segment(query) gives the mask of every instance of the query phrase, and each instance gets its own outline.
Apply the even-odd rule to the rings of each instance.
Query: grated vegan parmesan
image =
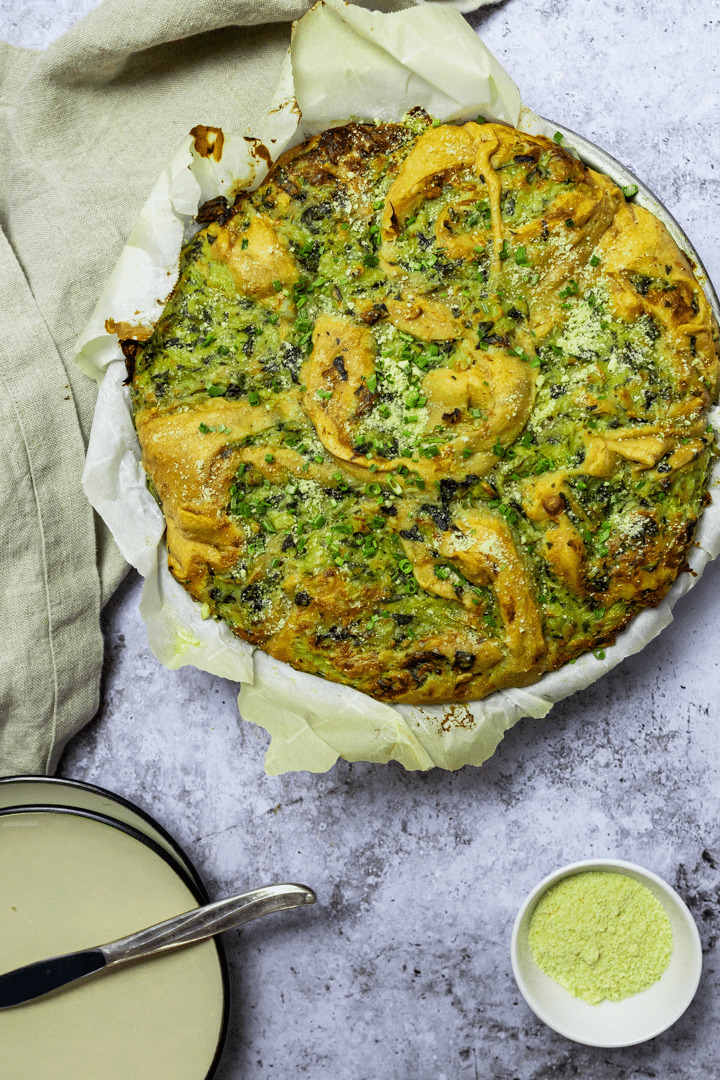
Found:
[[[659,979],[668,966],[673,948],[672,930],[663,906],[646,886],[625,874],[605,871],[588,871],[565,878],[548,890],[535,908],[529,928],[529,943],[533,958],[543,972],[559,983],[574,996],[593,1004],[623,1000],[645,990]]]

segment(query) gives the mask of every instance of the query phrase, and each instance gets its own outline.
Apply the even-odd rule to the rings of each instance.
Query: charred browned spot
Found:
[[[382,318],[386,317],[388,314],[387,306],[383,303],[379,304],[375,305],[369,310],[357,316],[362,322],[368,325],[373,325]]]
[[[256,138],[248,136],[245,136],[245,141],[251,144],[252,151],[254,155],[263,161],[270,167],[272,164],[272,157],[270,152],[266,146],[261,141]]]
[[[539,145],[524,145],[521,147],[515,147],[519,151],[514,154],[514,163],[519,163],[536,164],[540,159],[542,152],[542,147]]]
[[[345,366],[343,356],[336,356],[332,362],[340,377],[344,381],[348,381],[348,375]]]
[[[140,342],[133,339],[121,339],[119,344],[125,358],[127,375],[124,381],[124,386],[130,384],[134,377],[135,367],[137,357],[145,346]]]
[[[136,326],[124,321],[117,322],[112,319],[107,319],[105,323],[106,333],[117,335],[120,347],[125,359],[127,376],[123,384],[127,385],[132,382],[134,376],[137,357],[144,347],[143,343],[153,335],[153,327]]]
[[[359,418],[368,414],[371,410],[377,395],[372,393],[367,386],[363,382],[354,392],[357,399],[358,403],[355,415]]]
[[[661,305],[672,313],[674,320],[680,323],[691,321],[697,310],[697,302],[693,291],[688,284],[681,282],[671,288],[663,290],[651,289],[646,293],[647,300],[656,305]]]
[[[352,632],[349,626],[338,623],[332,623],[326,628],[320,631],[314,636],[313,643],[319,648],[327,648],[346,641],[352,636]]]
[[[338,164],[342,158],[352,154],[363,158],[379,153],[387,153],[402,143],[407,137],[402,125],[379,125],[359,123],[352,123],[342,127],[331,129],[319,136],[316,146],[319,151],[325,154],[334,164]]]
[[[107,333],[117,335],[121,342],[125,339],[132,339],[139,342],[148,340],[154,332],[152,327],[138,325],[134,325],[125,321],[116,321],[108,318],[105,322],[105,329]]]
[[[574,181],[583,182],[585,175],[585,166],[566,149],[562,146],[551,140],[541,137],[541,142],[546,151],[549,150],[550,156],[547,166],[549,170],[551,179],[557,181]]]
[[[201,224],[208,224],[212,222],[217,222],[221,224],[225,224],[232,214],[232,209],[224,196],[219,196],[204,203],[198,210],[196,216],[196,221]]]
[[[195,151],[202,157],[211,158],[217,161],[221,160],[224,141],[224,134],[220,128],[202,125],[197,125],[189,131],[194,140]]]
[[[347,181],[356,176],[359,170],[364,170],[369,159],[379,156],[386,156],[407,139],[407,130],[401,125],[381,125],[353,123],[342,127],[334,128],[312,137],[298,147],[292,148],[281,155],[275,168],[284,168],[291,163],[297,177],[301,177],[310,187],[319,187],[332,184],[337,198],[345,190]],[[293,192],[287,191],[294,198]]]
[[[293,199],[295,199],[300,195],[301,191],[300,187],[281,170],[273,176],[274,182]]]
[[[548,515],[552,517],[564,511],[565,507],[565,500],[561,494],[556,492],[547,495],[542,500],[542,505]]]
[[[337,187],[338,193],[342,192],[343,187],[338,179],[336,168],[330,161],[317,160],[310,158],[307,162],[303,163],[302,174],[308,185],[311,187],[319,188],[325,185],[330,184]]]
[[[414,654],[408,657],[403,666],[408,669],[418,687],[432,674],[441,675],[449,659],[442,653],[433,650]]]
[[[444,706],[444,713],[440,724],[441,728],[444,732],[448,732],[456,728],[468,729],[472,729],[476,727],[476,722],[474,717],[466,705],[455,704]],[[458,693],[467,695],[467,690],[463,690],[462,686],[458,683],[456,688]]]
[[[407,115],[409,119],[416,121],[423,121],[427,127],[432,123],[432,119],[425,109],[419,105],[412,108]]]
[[[329,159],[333,164],[337,165],[342,157],[348,150],[351,144],[343,128],[335,128],[323,133],[319,140],[317,145],[319,150],[325,153]]]
[[[401,677],[395,676],[391,677],[385,676],[379,676],[375,683],[376,691],[376,696],[387,699],[398,697],[408,691],[411,686],[411,679],[407,674]]]
[[[443,413],[441,418],[448,423],[455,424],[459,422],[462,416],[462,412],[461,409],[456,407],[451,412]]]

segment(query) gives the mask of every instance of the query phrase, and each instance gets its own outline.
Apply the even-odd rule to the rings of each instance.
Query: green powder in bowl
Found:
[[[567,989],[571,994],[592,1004],[622,1000],[646,989],[659,979],[668,966],[673,948],[672,930],[664,907],[644,884],[622,873],[590,870],[563,878],[543,895],[532,914],[528,935],[528,941],[533,958],[540,969]]]

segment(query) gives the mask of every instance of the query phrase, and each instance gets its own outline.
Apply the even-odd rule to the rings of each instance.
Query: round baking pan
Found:
[[[212,939],[87,979],[33,1002],[0,1011],[0,1038],[4,1071],[15,1080],[32,1080],[52,1074],[54,1080],[126,1080],[157,1080],[157,1076],[172,1076],[174,1080],[210,1080],[217,1068],[228,1025],[228,978],[223,949],[218,939]],[[88,810],[64,806],[30,805],[0,809],[0,969],[9,970],[51,956],[96,947],[205,903],[208,896],[165,848],[131,825]]]
[[[115,819],[136,829],[153,841],[177,862],[184,872],[190,876],[205,901],[206,896],[204,884],[189,858],[179,845],[158,822],[145,812],[122,797],[105,789],[77,780],[27,775],[0,778],[0,809],[30,805],[51,805],[73,807],[87,810]]]

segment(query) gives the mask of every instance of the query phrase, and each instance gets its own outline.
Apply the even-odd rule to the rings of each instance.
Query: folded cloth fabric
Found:
[[[95,714],[98,706],[103,647],[99,621],[101,608],[125,574],[125,565],[103,522],[92,513],[80,483],[97,387],[73,365],[74,346],[152,184],[184,135],[198,122],[252,134],[260,129],[290,38],[290,22],[306,12],[309,0],[158,0],[146,6],[130,0],[107,0],[42,53],[0,43],[0,416],[0,502],[0,774],[53,772],[67,740]],[[411,0],[376,0],[366,6],[387,11],[412,6]],[[466,12],[489,0],[457,0],[455,5]]]

